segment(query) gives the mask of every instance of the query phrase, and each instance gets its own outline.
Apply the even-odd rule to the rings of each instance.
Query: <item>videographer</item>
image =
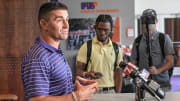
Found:
[[[131,62],[139,67],[140,71],[141,70],[144,68],[145,68],[151,73],[150,78],[160,84],[161,88],[165,91],[170,91],[171,89],[171,87],[168,72],[167,70],[172,67],[172,62],[174,51],[172,42],[168,35],[157,31],[156,26],[156,25],[158,22],[156,11],[152,9],[146,9],[145,11],[144,9],[142,16],[141,15],[142,30],[143,34],[139,35],[135,40],[133,44],[133,47],[131,57]]]

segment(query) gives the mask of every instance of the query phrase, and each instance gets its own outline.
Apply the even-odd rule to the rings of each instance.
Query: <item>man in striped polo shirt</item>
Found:
[[[69,26],[68,21],[68,10],[67,6],[61,3],[50,2],[44,4],[40,7],[38,19],[41,33],[40,32],[40,37],[37,38],[33,46],[29,49],[22,62],[21,75],[26,96],[27,97],[27,101],[77,101],[88,100],[93,94],[97,89],[97,82],[94,80],[86,80],[79,77],[76,78],[83,83],[81,84],[77,81],[74,84],[77,90],[75,92],[73,88],[72,78],[72,74],[69,66],[65,58],[64,59],[64,54],[60,47],[59,48],[60,42],[60,40],[64,40],[67,39],[68,35]],[[87,85],[82,85],[84,83]]]

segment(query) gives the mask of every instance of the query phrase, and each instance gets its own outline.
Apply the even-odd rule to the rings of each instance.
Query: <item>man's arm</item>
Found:
[[[163,72],[171,68],[173,64],[173,60],[172,62],[173,58],[173,56],[172,55],[168,55],[167,57],[166,55],[166,63],[160,68],[159,69],[159,73]]]
[[[73,94],[72,93],[70,94],[65,95],[61,96],[39,96],[33,97],[28,101],[75,101],[73,97]],[[76,97],[76,101],[81,101],[90,99],[90,98],[96,90],[97,89],[89,89],[84,88],[84,91],[86,89],[86,91],[82,92],[78,91],[75,91],[74,93]],[[86,93],[88,94],[85,94]]]
[[[120,93],[121,92],[122,84],[123,75],[122,74],[122,69],[121,68],[117,68],[114,74],[116,75],[114,75],[115,85],[115,91],[116,93]]]
[[[160,73],[165,71],[171,68],[173,64],[173,60],[172,62],[173,58],[173,56],[171,55],[167,55],[166,58],[166,63],[159,68],[156,68],[153,66],[148,69],[151,74],[160,74]]]
[[[87,65],[81,62],[77,61],[76,72],[77,77],[78,76],[85,77],[94,77],[95,79],[94,71],[89,71],[91,72],[84,71],[85,69],[85,65]]]
[[[88,80],[78,77],[77,78],[78,80],[84,84],[82,85],[77,81],[76,80],[75,84],[77,91],[74,92],[76,100],[77,101],[82,101],[90,99],[90,98],[93,94],[93,93],[97,91],[98,89],[97,85],[98,85],[96,80]],[[30,98],[30,101],[75,101],[75,100],[72,93],[69,94],[61,96],[38,96]]]
[[[38,96],[30,98],[30,100],[28,101],[74,101],[73,96],[72,94],[66,94],[68,95],[58,96]]]
[[[123,70],[118,66],[120,65],[116,66],[117,67],[115,71],[114,72],[114,79],[115,87],[115,91],[116,93],[120,93],[121,92],[122,84],[123,75],[121,74],[123,74]],[[121,61],[123,61],[123,57],[121,48],[119,46],[119,51],[117,60],[117,64],[120,64]]]
[[[89,77],[94,79],[98,79],[102,77],[103,76],[100,72],[96,72],[97,73],[100,75],[95,75],[95,72],[96,71],[88,71],[90,72],[84,71],[85,67],[85,64],[81,62],[78,61],[77,64],[76,68],[76,72],[77,76],[86,77],[88,77],[89,79]]]
[[[84,63],[77,61],[76,70],[76,74],[77,76],[81,76],[82,77],[86,75],[82,73],[84,73],[85,65]]]

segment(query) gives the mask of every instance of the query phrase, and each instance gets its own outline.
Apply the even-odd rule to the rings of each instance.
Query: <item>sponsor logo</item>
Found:
[[[117,9],[97,9],[97,6],[99,6],[99,4],[96,0],[95,2],[81,2],[81,13],[103,13],[107,12],[105,13],[114,12],[118,12],[121,10]]]
[[[82,2],[81,4],[81,8],[82,10],[86,10],[95,9],[95,8],[98,4],[98,2]]]

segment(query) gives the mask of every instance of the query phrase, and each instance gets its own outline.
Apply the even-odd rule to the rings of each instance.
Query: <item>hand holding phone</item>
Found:
[[[96,72],[94,73],[95,77],[94,79],[98,79],[102,77],[103,76],[102,73],[98,72]]]

